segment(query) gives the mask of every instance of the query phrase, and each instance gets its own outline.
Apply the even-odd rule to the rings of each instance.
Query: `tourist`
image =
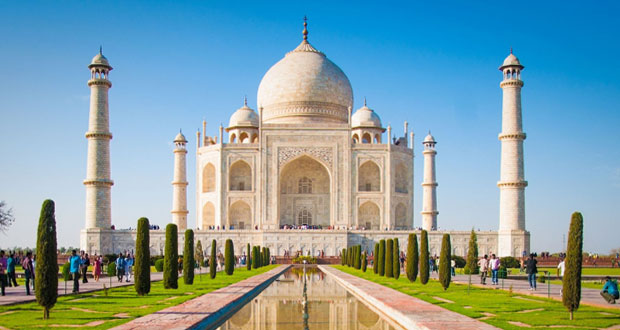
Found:
[[[454,259],[452,259],[451,262],[451,276],[454,277],[455,275],[455,269],[456,263]]]
[[[560,261],[557,267],[558,271],[558,275],[560,278],[561,281],[564,275],[565,269],[565,263],[564,259],[560,259]]]
[[[122,278],[124,273],[125,262],[124,257],[122,253],[119,253],[119,255],[117,259],[116,260],[116,266],[117,276],[118,282],[122,282]]]
[[[5,252],[2,250],[0,250],[0,291],[2,296],[5,296],[5,290],[7,279],[7,275],[6,277],[5,271],[7,267],[7,260],[5,256],[4,255]]]
[[[479,260],[478,264],[480,271],[481,283],[482,285],[486,285],[486,280],[488,269],[488,255],[484,255],[484,257]]]
[[[88,254],[82,252],[82,263],[81,267],[82,273],[82,283],[88,283],[87,276],[88,267],[90,266],[90,260]]]
[[[102,271],[102,260],[100,255],[99,257],[96,255],[95,254],[94,263],[93,275],[95,282],[98,282]]]
[[[16,280],[15,270],[16,260],[14,253],[10,253],[9,257],[7,260],[7,273],[8,287],[13,286],[17,288],[18,284]]]
[[[81,259],[77,254],[76,250],[72,250],[72,254],[70,258],[69,257],[70,267],[70,272],[72,273],[73,279],[73,289],[72,293],[78,294],[79,290],[79,281],[80,273]]]
[[[609,276],[606,276],[606,282],[601,292],[600,293],[603,298],[609,303],[611,304],[615,304],[616,302],[615,300],[620,298],[618,289],[617,282],[612,280]]]
[[[130,278],[132,274],[133,258],[128,252],[127,255],[125,259],[124,269],[124,273],[126,282],[130,282]]]
[[[32,276],[33,280],[31,282],[33,292],[35,289],[35,283],[34,279],[36,272],[36,255],[33,255],[31,259],[32,265]]]
[[[529,258],[526,260],[525,264],[526,274],[528,275],[528,279],[530,287],[529,291],[535,291],[536,289],[536,280],[537,266],[537,262],[535,258],[534,260],[534,254],[530,254]]]
[[[500,260],[496,258],[496,254],[492,254],[489,262],[489,266],[491,270],[492,274],[492,284],[494,285],[498,285],[498,273],[500,265]]]
[[[22,261],[22,266],[25,272],[25,276],[26,282],[25,281],[26,291],[26,295],[30,295],[30,281],[35,279],[34,278],[34,270],[32,262],[32,252],[28,251],[30,252],[27,252],[26,256]]]
[[[183,260],[180,256],[178,259],[178,271],[179,275],[182,274],[183,268]]]
[[[435,261],[433,257],[430,257],[429,260],[429,267],[431,274],[435,271]]]

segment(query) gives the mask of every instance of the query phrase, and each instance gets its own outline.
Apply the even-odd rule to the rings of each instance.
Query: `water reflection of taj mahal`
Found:
[[[395,133],[390,126],[384,127],[378,114],[365,104],[353,112],[353,89],[345,73],[307,40],[308,33],[304,25],[303,41],[267,71],[257,89],[257,112],[246,103],[233,113],[226,128],[220,126],[215,136],[208,136],[205,122],[196,137],[196,211],[195,236],[207,250],[214,238],[222,248],[225,239],[233,239],[237,255],[241,254],[246,243],[269,247],[275,256],[299,250],[315,255],[321,251],[328,255],[337,255],[342,248],[358,244],[369,250],[379,239],[398,237],[404,250],[407,235],[418,227],[428,230],[431,254],[439,254],[442,231],[437,231],[437,214],[435,166],[436,142],[429,132],[423,142],[424,171],[421,226],[415,226],[413,209],[414,199],[414,136],[405,122],[402,133]],[[91,112],[87,137],[89,142],[86,187],[86,227],[82,230],[81,248],[91,253],[111,253],[134,248],[135,230],[111,230],[111,185],[109,147],[111,136],[108,123],[108,98],[110,63],[100,52],[90,63]],[[522,67],[515,55],[509,54],[501,68],[504,76],[501,86],[504,90],[502,140],[502,172],[500,180],[500,230],[478,232],[479,248],[482,254],[492,251],[501,255],[520,255],[523,250],[529,250],[529,233],[525,230],[523,162],[523,139],[520,97]],[[175,137],[172,223],[179,225],[179,241],[182,248],[183,232],[187,227],[186,137],[180,133]],[[453,254],[466,255],[469,231],[446,231],[452,234]],[[163,231],[153,230],[151,234],[151,253],[158,254],[163,250],[165,236]],[[284,229],[301,226],[315,229]]]

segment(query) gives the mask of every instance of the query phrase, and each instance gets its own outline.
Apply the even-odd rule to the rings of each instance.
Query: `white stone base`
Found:
[[[195,244],[200,240],[205,251],[210,251],[211,243],[215,238],[218,252],[224,252],[224,244],[226,239],[232,239],[235,247],[235,254],[239,255],[245,253],[247,244],[269,247],[272,255],[282,256],[286,250],[292,255],[301,250],[306,255],[310,253],[316,256],[323,250],[326,256],[338,256],[344,248],[359,244],[370,253],[374,248],[374,244],[381,239],[398,238],[401,251],[406,252],[408,235],[414,232],[420,241],[420,231],[395,231],[299,230],[201,230],[195,232]],[[136,230],[119,230],[85,229],[81,233],[81,249],[90,254],[110,254],[135,250]],[[493,231],[477,231],[479,255],[495,253],[501,256],[521,256],[521,251],[516,247],[524,247],[529,252],[529,232],[523,231],[515,231],[507,233],[514,243],[510,248],[516,253],[508,253],[504,245],[499,244],[506,235]],[[451,234],[452,254],[464,257],[467,253],[470,231],[433,231],[428,233],[429,239],[429,250],[431,256],[440,256],[442,237],[444,233]],[[165,230],[150,230],[150,251],[152,255],[162,255],[165,247]],[[183,253],[184,233],[179,233],[178,241],[179,245],[179,253]]]

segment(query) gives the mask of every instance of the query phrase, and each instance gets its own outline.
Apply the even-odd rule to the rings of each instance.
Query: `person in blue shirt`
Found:
[[[116,267],[118,282],[122,282],[123,275],[124,273],[125,264],[125,260],[122,253],[119,253],[119,255],[117,259],[116,260]]]
[[[9,257],[7,260],[7,267],[8,285],[9,287],[13,286],[17,288],[18,284],[16,280],[15,270],[16,260],[14,253],[10,253]]]
[[[70,269],[71,274],[72,272],[73,278],[73,289],[72,293],[76,294],[79,293],[79,286],[80,268],[82,264],[82,260],[81,259],[79,255],[78,257],[76,250],[72,250],[72,253],[70,259],[69,257]]]
[[[603,298],[609,303],[611,304],[615,304],[617,302],[614,300],[619,299],[619,293],[618,289],[617,282],[612,280],[608,275],[606,278],[606,282],[601,292],[600,293]]]

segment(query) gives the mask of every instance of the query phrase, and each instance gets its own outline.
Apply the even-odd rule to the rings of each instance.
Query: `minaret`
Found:
[[[184,232],[187,228],[187,216],[188,212],[187,207],[187,186],[188,184],[186,176],[186,156],[187,152],[186,147],[187,141],[183,134],[179,132],[173,141],[175,145],[174,154],[174,178],[172,183],[173,187],[173,209],[171,210],[173,223],[177,225],[179,233]]]
[[[83,182],[86,188],[86,229],[95,228],[109,229],[111,225],[111,187],[113,183],[110,177],[110,141],[112,137],[109,126],[108,91],[112,84],[108,79],[108,75],[112,68],[100,48],[100,52],[92,60],[89,66],[91,76],[88,85],[91,90],[90,99],[89,128],[85,135],[88,141],[87,169],[86,178]]]
[[[423,188],[422,219],[422,229],[429,231],[437,230],[437,217],[438,213],[437,209],[436,188],[438,184],[436,181],[435,160],[436,152],[435,148],[436,142],[429,130],[429,134],[425,138],[423,142],[424,148],[423,154],[424,156],[424,180],[422,184]]]
[[[519,256],[521,251],[529,249],[529,239],[521,246],[516,246],[513,239],[513,235],[525,232],[525,203],[524,190],[528,183],[524,178],[523,141],[526,137],[522,126],[521,89],[523,85],[521,78],[521,72],[524,68],[514,54],[510,53],[499,70],[503,72],[503,79],[499,86],[503,89],[502,124],[502,132],[498,135],[501,142],[501,167],[500,180],[497,184],[500,190],[500,212],[498,242],[498,256]]]

